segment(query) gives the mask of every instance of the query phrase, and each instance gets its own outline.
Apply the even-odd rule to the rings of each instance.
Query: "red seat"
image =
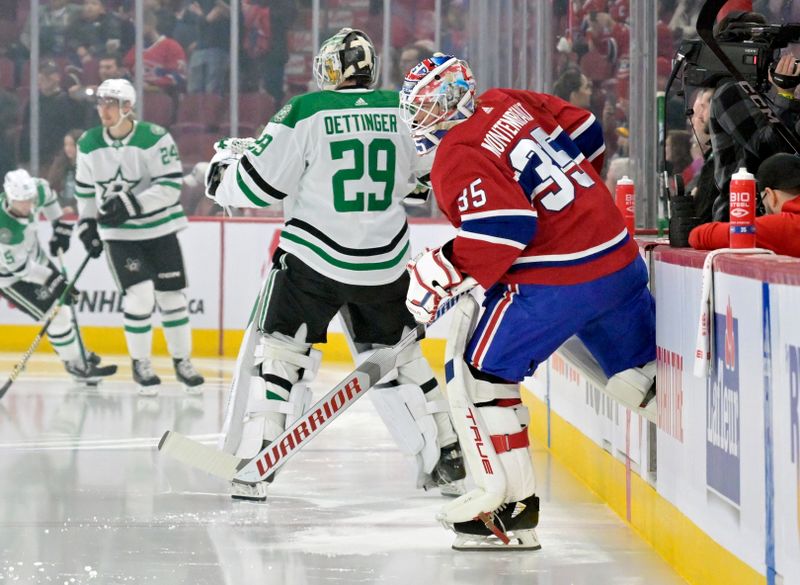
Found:
[[[219,137],[217,133],[211,133],[207,131],[204,125],[192,123],[176,123],[171,130],[172,135],[178,147],[182,163],[186,167],[190,168],[198,162],[211,160],[214,153],[213,144]]]
[[[15,87],[14,78],[14,66],[13,61],[6,57],[0,57],[0,88],[10,90]]]
[[[265,125],[271,118],[275,111],[274,100],[270,94],[253,92],[255,93],[244,93],[239,95],[239,115],[240,125],[261,126]]]
[[[255,131],[263,125],[256,125],[244,123],[239,123],[236,133],[231,132],[231,124],[224,124],[220,126],[219,135],[222,137],[238,136],[239,137],[257,137]]]
[[[145,92],[143,103],[144,107],[144,120],[169,128],[174,123],[175,106],[174,99],[170,96],[160,92]]]
[[[203,125],[206,129],[215,128],[221,122],[224,109],[224,102],[226,98],[216,94],[186,94],[181,97],[178,108],[177,123],[191,123]]]

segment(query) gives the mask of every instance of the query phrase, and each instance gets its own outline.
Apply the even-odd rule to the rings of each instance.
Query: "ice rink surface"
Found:
[[[208,380],[202,397],[188,397],[174,379],[167,359],[154,360],[163,381],[159,398],[137,397],[127,358],[105,359],[120,364],[120,372],[95,390],[73,385],[53,356],[40,351],[0,404],[0,584],[205,585],[293,585],[350,584],[425,585],[514,584],[537,585],[671,585],[685,582],[620,519],[540,445],[533,446],[542,509],[538,533],[543,549],[536,552],[455,552],[450,547],[454,536],[434,521],[443,497],[414,489],[413,463],[399,453],[367,397],[360,401],[289,462],[271,488],[267,504],[232,502],[225,483],[160,456],[155,447],[164,431],[170,428],[214,445],[221,427],[232,360],[194,360]],[[347,372],[346,366],[326,367],[312,384],[318,398]],[[20,355],[0,354],[0,374],[4,379]]]

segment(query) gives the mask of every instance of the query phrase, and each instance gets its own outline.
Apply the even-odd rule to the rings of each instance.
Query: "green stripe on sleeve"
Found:
[[[241,176],[240,170],[237,165],[236,175],[237,183],[240,188],[247,198],[255,205],[259,207],[268,207],[269,203],[259,198],[247,185]]]
[[[156,185],[168,187],[173,188],[179,190],[181,189],[181,185],[178,183],[170,181],[157,181]]]

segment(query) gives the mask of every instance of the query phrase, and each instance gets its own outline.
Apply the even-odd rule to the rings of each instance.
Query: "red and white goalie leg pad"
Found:
[[[312,393],[306,382],[312,380],[319,368],[321,353],[304,342],[306,328],[302,327],[295,339],[278,333],[263,335],[254,350],[253,369],[246,388],[240,387],[238,391],[246,392],[247,398],[243,416],[238,426],[231,420],[231,426],[241,436],[234,453],[239,458],[251,458],[257,455],[263,447],[277,437],[309,408],[313,402]],[[233,498],[261,500],[265,499],[264,487],[258,484],[248,485],[234,483]]]
[[[534,495],[536,487],[527,433],[528,411],[521,403],[519,384],[496,384],[474,378],[463,358],[465,348],[477,321],[478,305],[472,297],[464,297],[453,310],[454,315],[446,351],[446,371],[448,379],[448,396],[454,423],[468,467],[476,484],[476,488],[443,507],[436,518],[456,533],[455,550],[480,550],[498,548],[539,549],[540,545],[535,530],[538,519],[538,498]]]

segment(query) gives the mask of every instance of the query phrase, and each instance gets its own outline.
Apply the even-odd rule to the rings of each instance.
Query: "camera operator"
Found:
[[[714,178],[719,194],[713,205],[713,220],[726,222],[729,218],[729,185],[731,177],[739,168],[757,169],[762,161],[776,153],[788,151],[789,147],[739,85],[732,78],[725,78],[719,82],[712,98],[709,125],[715,164]],[[755,26],[765,25],[766,21],[760,13],[732,11],[719,23],[715,35],[719,41],[745,41],[750,39],[750,30]],[[793,99],[794,88],[782,89],[772,83],[777,92],[773,101],[776,113],[790,129],[794,130],[800,118],[800,103]],[[793,76],[800,74],[800,68],[790,54],[781,58],[777,65],[776,73]]]

